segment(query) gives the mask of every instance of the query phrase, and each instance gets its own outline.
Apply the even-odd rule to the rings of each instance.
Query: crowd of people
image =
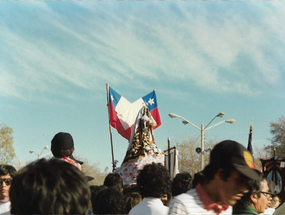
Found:
[[[103,184],[99,186],[89,186],[87,177],[82,173],[80,164],[71,158],[74,148],[73,138],[69,133],[60,132],[54,136],[51,142],[51,148],[54,158],[48,160],[41,159],[31,163],[18,171],[11,165],[0,165],[0,214],[121,214],[140,215],[151,214],[155,215],[172,214],[254,214],[285,214],[285,205],[281,203],[279,196],[272,194],[264,177],[255,167],[252,156],[243,145],[234,141],[226,140],[219,143],[212,149],[209,163],[202,171],[192,175],[186,172],[178,173],[172,181],[168,171],[161,163],[149,164],[139,171],[136,183],[124,186],[121,175],[117,173],[109,173],[106,177]]]

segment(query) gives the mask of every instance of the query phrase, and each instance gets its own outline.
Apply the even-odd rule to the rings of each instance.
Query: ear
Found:
[[[220,168],[221,169],[218,169],[217,173],[216,171],[216,175],[220,180],[224,181],[227,181],[228,179],[225,175],[224,170]]]
[[[251,193],[250,198],[253,203],[256,203],[257,202],[259,198],[258,198],[257,194],[252,194]]]
[[[214,176],[214,178],[220,178],[220,176],[222,169],[218,169]],[[284,189],[285,191],[285,188]]]
[[[220,170],[219,168],[215,174],[214,178],[216,181],[220,181],[220,182],[225,180],[223,180],[224,176],[223,178],[224,174],[223,176],[223,171],[220,167]]]

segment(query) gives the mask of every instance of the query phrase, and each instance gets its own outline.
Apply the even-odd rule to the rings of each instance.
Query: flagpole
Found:
[[[254,161],[254,157],[252,145],[252,131],[253,127],[251,123],[250,128],[248,142],[247,150],[250,152],[253,158],[253,163]]]
[[[171,151],[170,146],[170,137],[168,137],[168,162],[169,174],[171,177],[171,169],[170,164],[171,166],[170,157],[171,156],[170,149]]]
[[[112,169],[114,173],[114,171],[116,166],[114,162],[114,156],[113,147],[112,132],[110,120],[110,111],[109,104],[110,106],[109,91],[109,85],[110,84],[106,83],[107,100],[108,115],[109,121],[109,127],[110,139],[111,145],[112,161]]]

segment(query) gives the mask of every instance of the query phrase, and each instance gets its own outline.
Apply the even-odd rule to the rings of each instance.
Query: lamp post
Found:
[[[225,113],[221,112],[215,116],[205,127],[204,124],[201,124],[201,127],[199,127],[194,124],[183,117],[178,115],[174,113],[170,113],[169,116],[171,118],[180,118],[184,121],[181,122],[186,125],[186,124],[190,124],[191,125],[199,130],[200,130],[201,134],[201,151],[199,149],[199,152],[201,152],[201,169],[202,171],[204,168],[204,153],[205,151],[209,151],[209,149],[205,150],[204,149],[204,132],[207,130],[212,128],[225,122],[227,123],[231,123],[231,124],[235,122],[235,120],[234,119],[230,119],[224,120],[209,127],[208,127],[216,117],[223,117]]]
[[[40,158],[40,157],[43,152],[43,151],[48,149],[48,146],[46,146],[42,149],[41,153],[37,153],[33,150],[30,150],[29,152],[30,154],[34,153],[37,157],[39,160]]]

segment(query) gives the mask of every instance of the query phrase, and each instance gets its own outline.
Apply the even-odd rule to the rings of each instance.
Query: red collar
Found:
[[[196,187],[196,191],[200,198],[203,204],[205,209],[208,211],[212,209],[216,214],[217,215],[224,211],[228,209],[229,205],[223,204],[220,205],[214,202],[213,201],[208,195],[204,189],[201,185],[202,184],[198,184]]]

